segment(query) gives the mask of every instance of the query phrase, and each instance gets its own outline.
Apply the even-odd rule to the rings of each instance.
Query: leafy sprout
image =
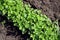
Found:
[[[0,9],[3,13],[3,15],[7,14],[7,17],[9,21],[11,19],[13,23],[14,21],[14,26],[15,26],[19,27],[19,30],[21,30],[23,34],[27,32],[29,30],[28,34],[29,34],[32,39],[33,40],[57,40],[57,25],[54,24],[46,15],[42,15],[42,14],[41,10],[39,10],[31,8],[29,4],[23,4],[23,1],[21,0],[3,0],[5,1],[0,0]],[[2,2],[3,2],[3,3],[2,4]],[[27,31],[27,29],[28,29],[28,30]]]

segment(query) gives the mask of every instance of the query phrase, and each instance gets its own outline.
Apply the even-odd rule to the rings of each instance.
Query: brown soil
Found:
[[[27,34],[22,34],[22,31],[19,30],[18,27],[13,26],[13,24],[10,20],[6,20],[8,19],[4,16],[2,16],[0,15],[0,40],[27,40],[27,38],[31,37],[26,33]],[[3,21],[6,21],[6,23],[4,23],[4,26],[1,22]]]
[[[60,0],[24,0],[24,1],[29,3],[30,5],[31,3],[31,7],[35,9],[41,9],[43,13],[44,14],[48,16],[51,20],[58,20],[56,19],[60,20]]]

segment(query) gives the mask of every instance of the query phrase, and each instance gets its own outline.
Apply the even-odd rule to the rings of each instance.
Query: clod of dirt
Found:
[[[42,10],[43,14],[47,15],[51,20],[56,20],[56,19],[60,20],[60,0],[23,0],[26,2],[30,3],[31,7],[35,8],[40,9]]]
[[[3,25],[2,24],[0,24],[0,40],[24,40],[24,38],[21,37],[21,35],[18,35],[16,34],[18,31],[16,31],[16,29],[13,31],[9,29],[12,29],[10,25],[10,28],[7,29],[6,27],[3,27]],[[16,32],[14,32],[15,30]],[[15,35],[17,35],[16,37]],[[7,30],[10,30],[10,31]],[[7,27],[9,27],[7,26]],[[7,34],[9,34],[7,35]],[[12,31],[12,32],[11,32]],[[9,33],[8,33],[9,32]]]

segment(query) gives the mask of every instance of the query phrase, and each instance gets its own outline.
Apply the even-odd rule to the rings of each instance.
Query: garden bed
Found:
[[[29,3],[30,4],[32,8],[37,9],[38,9],[42,10],[43,14],[47,15],[52,21],[54,21],[58,19],[59,21],[59,26],[60,24],[60,13],[59,15],[60,11],[60,1],[58,0],[24,0],[25,3]],[[7,19],[5,16],[0,15],[0,22],[5,21],[7,22],[4,24],[4,25],[0,23],[0,40],[25,40],[30,37],[27,33],[23,35],[22,32],[17,28],[19,27],[14,27],[12,22],[8,20]]]

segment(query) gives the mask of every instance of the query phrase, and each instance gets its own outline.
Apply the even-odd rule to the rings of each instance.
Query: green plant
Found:
[[[2,0],[4,1],[0,0],[0,10],[1,10],[3,14],[1,15],[7,15],[8,20],[10,20],[14,22],[14,26],[15,26],[19,27],[20,31],[21,29],[23,34],[27,32],[29,29],[28,35],[29,33],[32,39],[33,40],[57,40],[57,27],[56,29],[57,25],[50,20],[46,15],[42,15],[40,10],[34,9],[29,6],[31,5],[23,4],[22,0]],[[27,29],[28,29],[28,30],[27,31]]]

